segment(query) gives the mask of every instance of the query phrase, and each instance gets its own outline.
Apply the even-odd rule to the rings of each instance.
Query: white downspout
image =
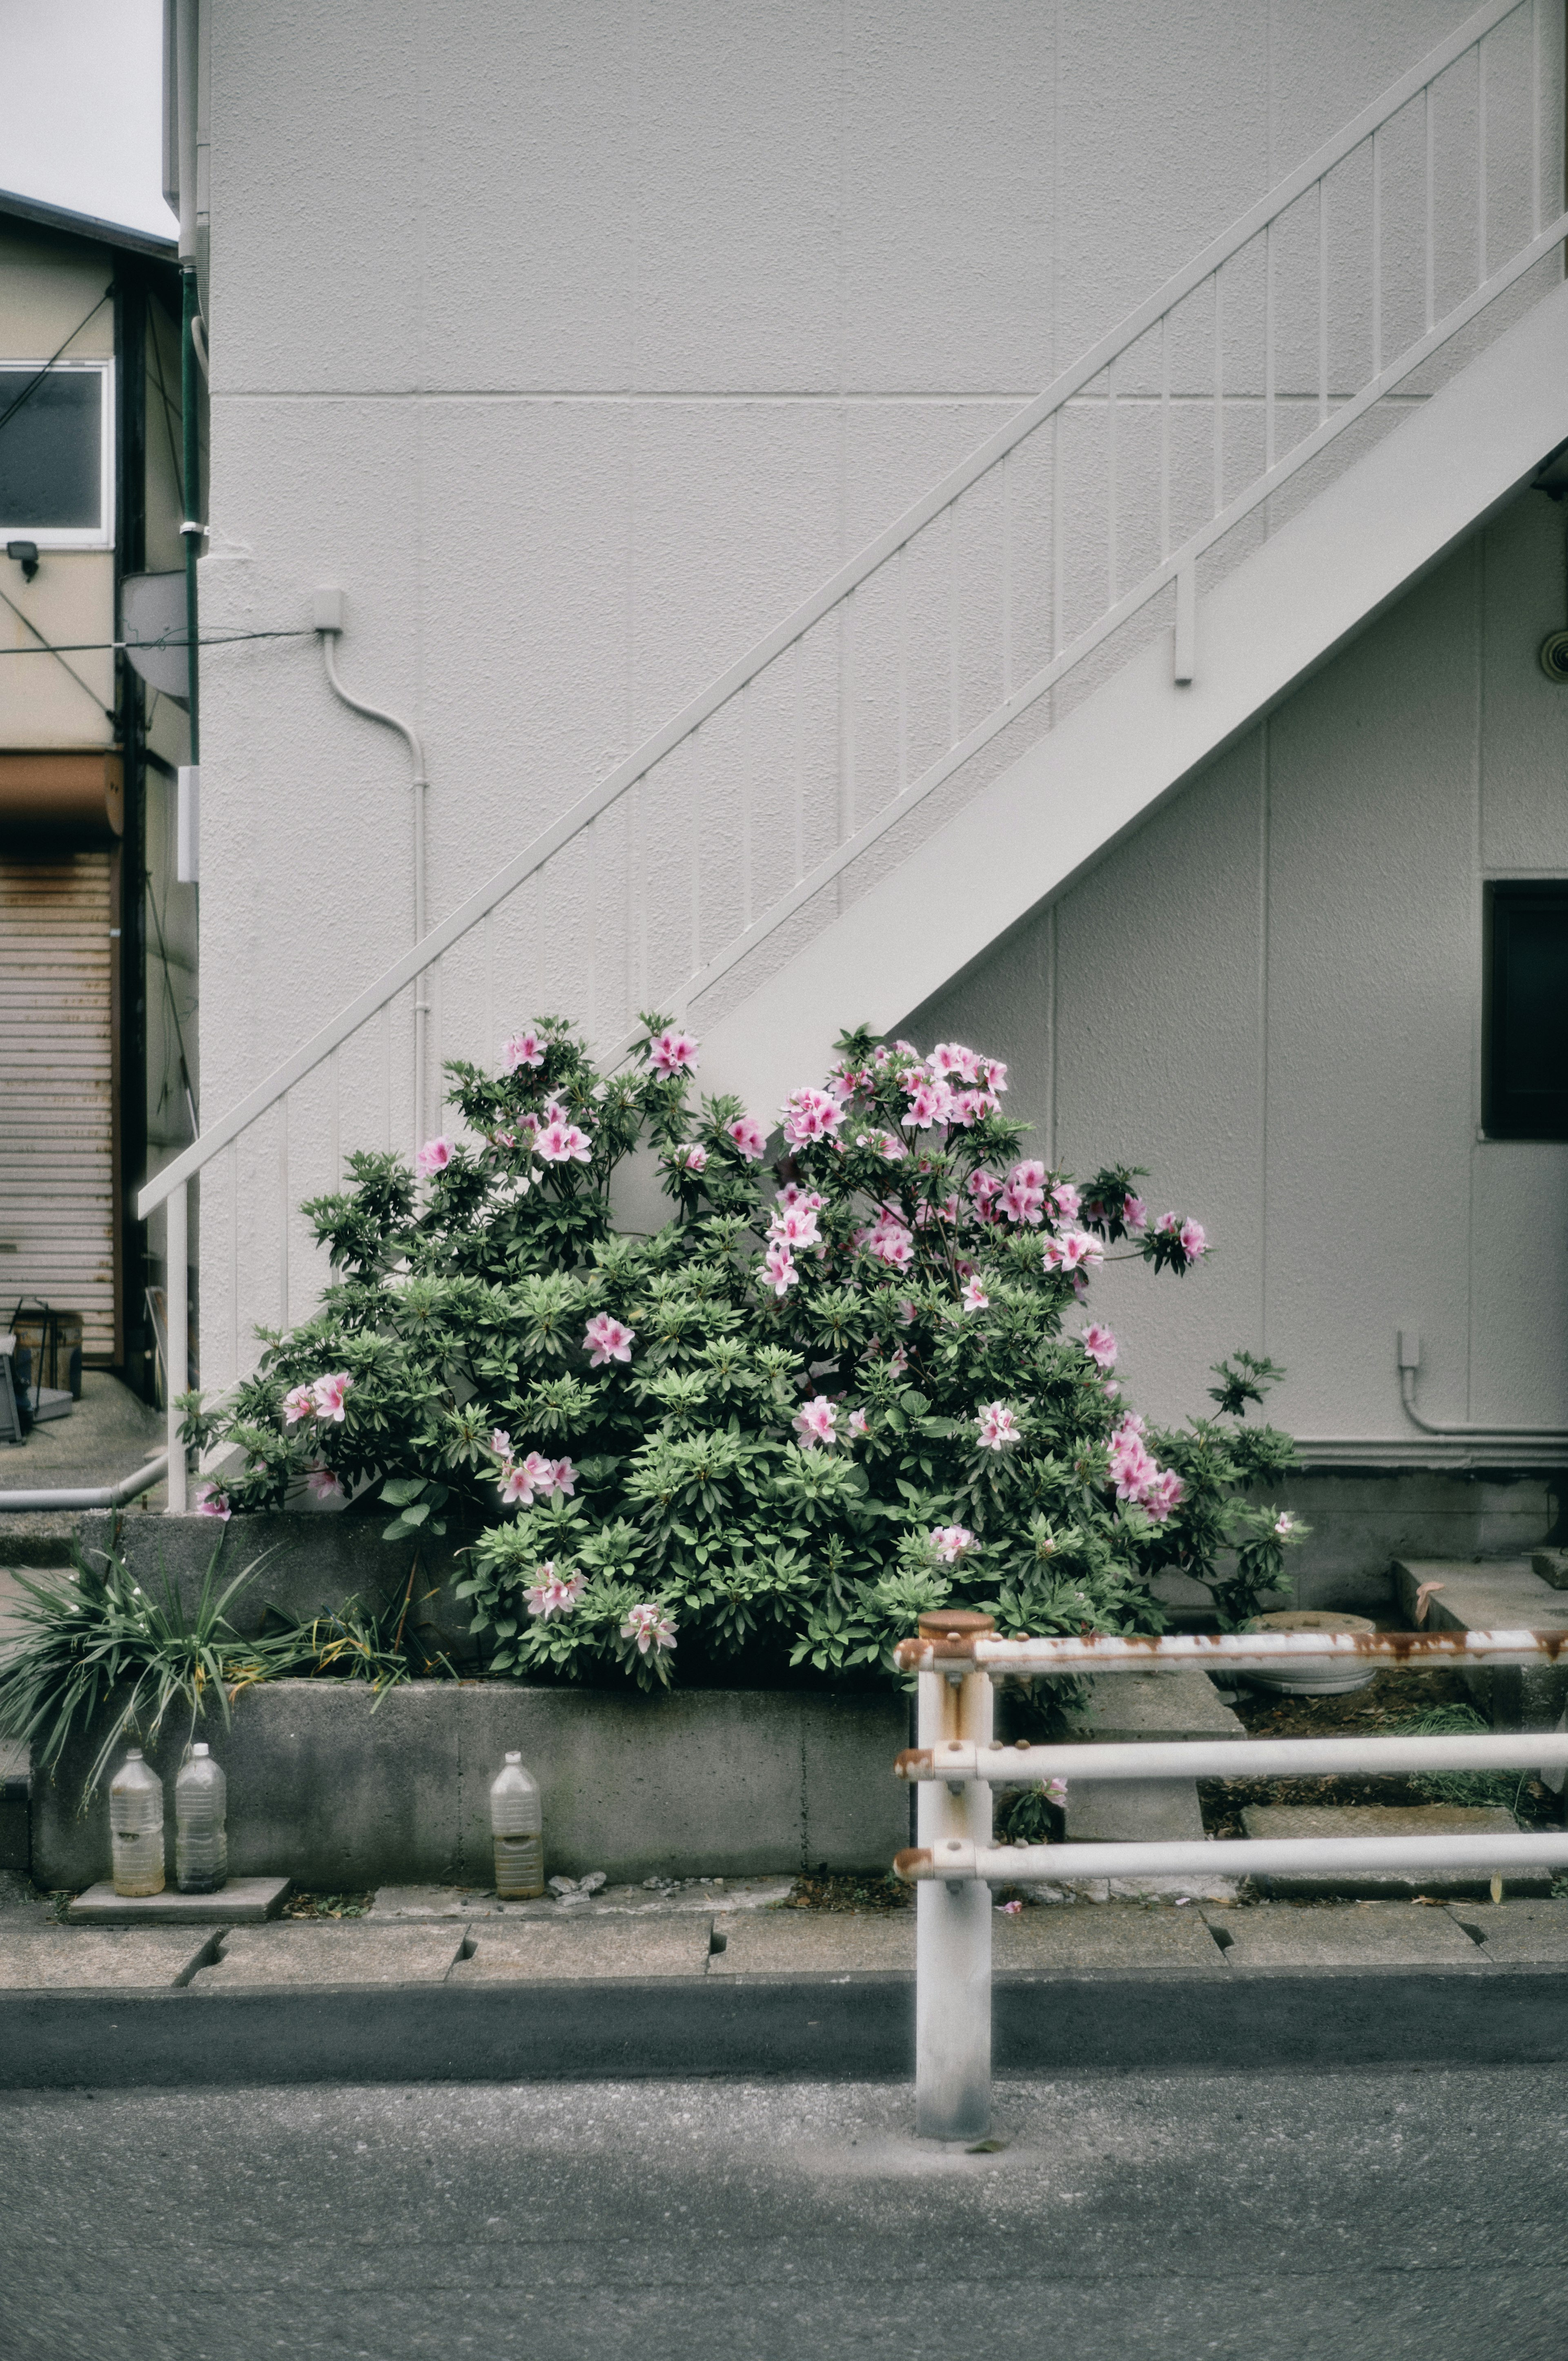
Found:
[[[396,715],[356,698],[345,688],[335,668],[335,640],[345,628],[345,602],[342,589],[321,587],[314,595],[314,628],[321,641],[327,680],[336,697],[351,710],[398,731],[406,741],[412,760],[414,939],[417,946],[426,935],[426,763],[422,741],[414,727]],[[417,1150],[425,1137],[426,1024],[430,1011],[425,973],[416,979],[413,1115],[414,1145]]]

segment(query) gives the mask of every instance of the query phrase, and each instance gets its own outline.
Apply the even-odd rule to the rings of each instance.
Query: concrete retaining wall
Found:
[[[909,1792],[893,1777],[894,1755],[909,1741],[906,1701],[890,1693],[685,1692],[653,1700],[636,1693],[550,1690],[506,1682],[417,1682],[376,1697],[359,1683],[285,1680],[242,1696],[228,1730],[211,1717],[202,1730],[228,1775],[230,1863],[234,1874],[286,1874],[309,1889],[348,1892],[387,1883],[492,1883],[487,1793],[508,1749],[519,1749],[543,1788],[547,1874],[603,1869],[612,1881],[685,1875],[885,1868],[909,1837]],[[52,1784],[35,1776],[31,1804],[32,1874],[42,1886],[80,1888],[110,1873],[106,1793],[81,1817],[76,1804],[92,1750],[85,1742],[71,1751]],[[149,1756],[164,1781],[170,1873],[173,1833],[172,1785],[188,1732],[181,1724]]]

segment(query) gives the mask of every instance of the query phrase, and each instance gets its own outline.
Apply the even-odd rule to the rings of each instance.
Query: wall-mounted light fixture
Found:
[[[31,582],[39,570],[39,558],[37,544],[29,540],[13,539],[5,544],[5,555],[8,559],[20,565],[25,581]]]

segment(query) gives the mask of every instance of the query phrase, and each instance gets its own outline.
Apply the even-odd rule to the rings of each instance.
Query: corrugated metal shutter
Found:
[[[19,1296],[38,1297],[84,1318],[83,1357],[112,1362],[115,1344],[115,1292],[111,882],[109,851],[83,851],[35,861],[0,855],[0,1243],[18,1249],[0,1253],[0,1325]]]

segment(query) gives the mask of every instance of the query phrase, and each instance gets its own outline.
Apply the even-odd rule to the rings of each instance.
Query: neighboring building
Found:
[[[1147,1161],[1153,1195],[1201,1215],[1219,1248],[1200,1279],[1106,1290],[1137,1400],[1158,1416],[1202,1408],[1209,1363],[1239,1344],[1287,1365],[1276,1414],[1305,1439],[1316,1585],[1347,1602],[1397,1547],[1460,1553],[1541,1536],[1568,1454],[1568,1077],[1564,1071],[1568,696],[1536,658],[1567,617],[1562,506],[1529,487],[1568,436],[1562,13],[1525,0],[1472,21],[1462,0],[1168,8],[1132,0],[839,0],[428,11],[398,0],[313,14],[220,8],[210,32],[212,504],[203,618],[214,633],[309,631],[318,587],[345,592],[344,684],[417,722],[429,764],[425,852],[399,741],[335,701],[309,636],[214,646],[204,662],[203,1063],[209,1112],[201,1216],[203,1367],[219,1378],[248,1360],[253,1323],[304,1314],[323,1275],[293,1206],[335,1180],[344,1152],[435,1129],[443,1057],[493,1057],[514,1020],[563,1009],[611,1047],[644,1001],[683,1007],[707,1047],[701,1080],[770,1113],[853,1019],[1002,1053],[1052,1162]],[[415,981],[404,968],[420,896],[434,928],[571,813],[555,850]],[[267,1079],[363,992],[384,1004],[283,1092]],[[1055,385],[969,489],[933,488]],[[927,493],[877,565],[805,601]],[[734,695],[698,700],[771,632]],[[1126,337],[1116,324],[1190,265]]]
[[[179,284],[170,241],[0,192],[0,1328],[21,1298],[82,1315],[85,1362],[115,1368],[149,1397],[155,1384],[144,1238],[132,1202],[150,1166],[192,1137],[195,1086],[195,892],[174,880],[170,781],[186,751],[184,711],[145,687],[115,647],[126,577],[181,567]]]

